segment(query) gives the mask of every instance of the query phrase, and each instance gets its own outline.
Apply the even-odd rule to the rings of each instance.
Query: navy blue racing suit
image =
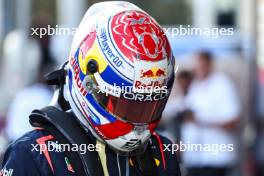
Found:
[[[75,176],[77,168],[73,168],[70,160],[66,157],[65,153],[58,150],[49,151],[47,150],[40,150],[40,146],[47,145],[48,142],[57,145],[56,140],[49,132],[43,129],[36,129],[26,134],[11,144],[8,148],[5,154],[0,175],[1,176],[51,176]],[[151,156],[155,164],[156,168],[155,175],[159,175],[180,176],[179,164],[175,155],[170,150],[164,150],[166,145],[172,143],[164,137],[154,134],[150,139],[152,146],[147,150],[152,150],[153,155]],[[107,146],[105,147],[106,168],[104,170],[104,175],[117,176],[137,176],[144,175],[128,156],[123,156],[119,155]]]

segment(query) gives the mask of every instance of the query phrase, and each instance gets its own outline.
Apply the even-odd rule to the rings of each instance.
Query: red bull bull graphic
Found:
[[[165,71],[161,69],[157,69],[159,70],[157,71],[155,76],[157,77],[166,76]]]
[[[141,77],[142,78],[148,77],[146,78],[154,77],[154,74],[152,70],[148,70],[144,72],[142,69],[141,74],[142,74]]]
[[[164,77],[166,76],[165,69],[162,69],[153,67],[153,68],[146,70],[141,70],[141,78],[151,78]]]

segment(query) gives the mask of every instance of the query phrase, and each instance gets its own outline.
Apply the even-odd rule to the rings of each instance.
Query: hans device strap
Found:
[[[91,143],[91,139],[89,137],[75,119],[71,113],[67,113],[60,110],[53,106],[49,106],[39,110],[35,110],[31,113],[30,118],[30,122],[32,126],[37,127],[41,127],[50,132],[60,143],[65,144],[76,144],[78,145]],[[88,151],[84,154],[77,152],[70,151],[65,153],[72,162],[73,168],[75,168],[75,171],[78,176],[104,176],[103,171],[101,163],[97,151]]]

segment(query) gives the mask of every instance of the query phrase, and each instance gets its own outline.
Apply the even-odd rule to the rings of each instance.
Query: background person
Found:
[[[46,73],[46,69],[44,69],[42,65],[41,68],[39,72],[39,76],[37,78],[36,82],[20,90],[16,93],[7,113],[6,128],[5,130],[8,138],[11,142],[17,139],[27,132],[28,132],[34,129],[31,126],[28,122],[28,117],[34,108],[35,109],[41,108],[43,107],[50,103],[53,94],[52,91],[44,82],[43,74]]]
[[[182,139],[183,143],[200,144],[204,145],[205,144],[209,145],[218,144],[219,146],[233,144],[233,151],[222,151],[219,147],[216,154],[214,150],[206,151],[184,151],[182,155],[183,162],[188,170],[188,176],[225,176],[235,164],[237,156],[237,151],[236,140],[234,135],[234,131],[240,114],[240,108],[236,91],[232,81],[224,74],[214,71],[213,64],[213,60],[212,55],[208,52],[204,51],[197,54],[195,60],[195,66],[194,71],[195,77],[192,83],[187,96],[188,107],[192,110],[193,114],[192,118],[188,118],[188,121],[185,121],[181,128]],[[225,146],[223,150],[228,150]]]
[[[32,72],[26,71],[28,74],[27,78],[32,80],[19,90],[13,95],[13,99],[8,109],[7,114],[5,131],[7,135],[8,140],[13,141],[15,140],[25,133],[32,130],[32,128],[28,122],[28,117],[33,109],[41,108],[46,105],[50,103],[53,94],[52,89],[49,88],[45,83],[44,75],[51,71],[55,64],[55,60],[51,53],[49,49],[50,41],[50,36],[46,34],[41,37],[33,36],[29,35],[29,40],[33,42],[39,49],[39,54],[36,56],[28,57],[28,61],[24,64],[27,65],[34,61],[37,63],[32,66],[36,72],[30,71]],[[48,16],[44,14],[40,14],[35,17],[32,23],[32,27],[37,28],[41,28],[45,26],[50,23],[48,20]],[[19,55],[18,58],[11,58],[16,61],[20,60]],[[21,72],[23,72],[24,66],[21,68]],[[29,50],[33,48],[26,48]],[[6,58],[7,60],[10,58]]]
[[[186,96],[187,98],[188,91],[192,81],[193,75],[191,71],[187,70],[182,70],[177,73],[172,93],[164,110],[162,115],[163,117],[161,121],[159,126],[159,130],[166,136],[170,138],[173,142],[178,142],[180,138],[180,131],[179,129],[181,125],[181,122],[186,118],[187,118],[190,113],[189,109],[187,107]]]

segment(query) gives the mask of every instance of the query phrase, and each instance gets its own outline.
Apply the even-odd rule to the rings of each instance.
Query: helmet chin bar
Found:
[[[121,151],[117,149],[116,149],[110,145],[108,145],[108,146],[118,153],[120,156],[134,156],[142,154],[146,151],[148,144],[149,140],[148,140],[143,144],[141,145],[137,148],[129,152]]]

